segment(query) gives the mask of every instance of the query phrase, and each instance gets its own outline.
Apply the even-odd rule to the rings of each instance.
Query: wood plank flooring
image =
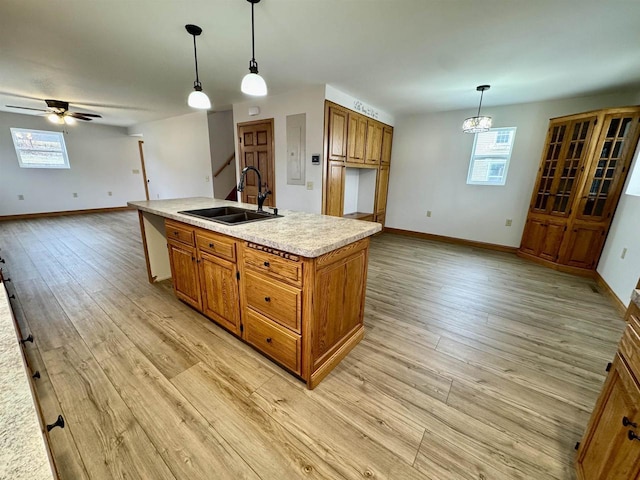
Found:
[[[0,223],[0,248],[9,290],[17,295],[13,305],[22,330],[34,334],[36,342],[27,346],[28,359],[43,374],[36,387],[47,420],[64,414],[68,427],[51,431],[52,448],[63,479],[390,479],[573,479],[574,446],[583,433],[625,324],[594,281],[552,271],[508,254],[387,234],[372,238],[365,313],[366,336],[350,355],[313,391],[174,297],[169,283],[148,284],[136,213],[120,212]]]

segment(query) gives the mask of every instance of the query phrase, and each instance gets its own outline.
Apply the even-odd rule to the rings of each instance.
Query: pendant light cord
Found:
[[[251,12],[252,40],[252,62],[255,63],[255,44],[254,23],[254,3],[251,3]]]
[[[200,85],[198,71],[197,51],[196,40],[196,35],[193,35],[194,49],[195,64],[196,76],[196,82],[194,82],[198,85]]]
[[[478,116],[479,118],[480,114],[480,113],[482,102],[484,90],[485,89],[481,90],[481,99],[479,105],[477,117]]]

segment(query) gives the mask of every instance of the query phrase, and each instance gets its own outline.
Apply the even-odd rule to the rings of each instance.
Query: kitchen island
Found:
[[[171,277],[175,294],[183,301],[246,342],[306,382],[309,388],[314,388],[347,354],[363,337],[363,320],[369,241],[368,237],[380,231],[381,224],[293,211],[279,211],[282,217],[235,225],[226,225],[180,213],[185,210],[230,206],[255,209],[255,205],[199,197],[193,198],[132,202],[128,204],[138,210],[148,273],[150,283]]]

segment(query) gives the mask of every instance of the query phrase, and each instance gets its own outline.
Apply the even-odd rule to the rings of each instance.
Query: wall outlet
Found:
[[[620,258],[623,259],[625,258],[627,252],[627,248],[625,248],[627,247],[623,248]]]
[[[18,200],[24,200],[24,195],[20,194],[18,196]]]
[[[205,182],[209,182],[210,180],[210,176],[206,175],[208,176],[205,176]]]
[[[112,192],[110,191],[108,191],[108,196],[112,196]]]
[[[74,198],[77,198],[78,196],[78,194],[74,192],[73,195]]]
[[[426,217],[431,217],[432,213],[432,211],[428,210],[426,213]]]
[[[306,186],[307,190],[313,190],[313,182],[307,182]]]
[[[512,226],[512,219],[506,219],[505,224],[506,227],[508,227]]]
[[[140,172],[140,170],[138,169],[133,169],[132,172],[134,174],[139,174]]]

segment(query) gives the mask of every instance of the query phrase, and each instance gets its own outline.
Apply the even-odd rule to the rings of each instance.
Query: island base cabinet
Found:
[[[202,302],[196,258],[196,248],[173,241],[169,241],[168,245],[173,285],[176,296],[198,310],[202,310]]]
[[[239,334],[240,320],[237,269],[236,264],[201,251],[199,259],[201,287],[202,291],[202,310],[204,314],[232,332]]]

